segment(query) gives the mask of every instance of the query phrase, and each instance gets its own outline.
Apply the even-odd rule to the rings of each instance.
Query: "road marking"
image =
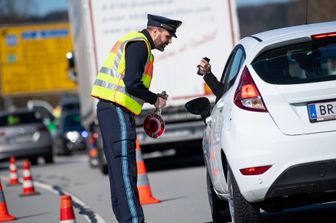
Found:
[[[54,186],[38,181],[34,180],[34,184],[35,186],[51,192],[58,195],[62,195],[66,194],[71,196],[72,197],[73,205],[76,209],[79,209],[79,213],[90,223],[106,223],[106,221],[97,213],[92,210],[82,201],[76,196],[67,191],[66,191],[62,189],[58,186]],[[9,181],[9,177],[5,176],[1,176],[1,179],[4,179],[5,181]],[[20,178],[20,182],[22,182],[22,178]]]

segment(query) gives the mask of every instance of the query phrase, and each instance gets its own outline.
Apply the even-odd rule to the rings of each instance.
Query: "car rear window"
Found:
[[[66,103],[62,105],[62,110],[63,112],[73,110],[79,110],[80,108],[80,107],[79,103],[75,102],[71,103]]]
[[[265,52],[256,57],[252,63],[252,65],[257,74],[266,82],[273,84],[295,84],[317,82],[333,80],[336,80],[336,38],[330,38],[329,39],[317,40],[273,49]]]
[[[37,118],[35,113],[33,112],[28,112],[30,113],[25,113],[11,114],[0,116],[0,127],[10,126],[14,126],[18,125],[34,123],[42,123],[42,121],[38,118]]]
[[[80,115],[78,114],[72,114],[70,115],[66,117],[65,116],[64,125],[65,127],[78,126],[82,125],[81,124],[80,119]]]

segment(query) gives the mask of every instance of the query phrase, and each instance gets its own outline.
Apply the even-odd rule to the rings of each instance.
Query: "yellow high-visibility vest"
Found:
[[[144,72],[141,80],[146,88],[148,89],[152,80],[154,57],[151,51],[150,42],[143,33],[137,32],[131,32],[122,37],[119,41],[117,41],[111,50],[107,58],[104,62],[98,74],[92,89],[91,94],[94,97],[114,102],[126,108],[133,113],[137,115],[141,113],[142,107],[145,102],[141,99],[127,93],[125,87],[123,79],[125,74],[126,61],[125,60],[125,51],[127,43],[131,41],[145,41],[148,51],[148,57],[144,68]]]

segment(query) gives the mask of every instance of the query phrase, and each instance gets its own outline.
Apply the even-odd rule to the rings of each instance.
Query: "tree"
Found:
[[[28,20],[28,19],[30,15],[35,9],[37,5],[35,0],[0,0],[0,24],[6,24],[19,22]]]

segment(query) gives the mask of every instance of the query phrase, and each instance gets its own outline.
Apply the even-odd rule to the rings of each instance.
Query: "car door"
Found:
[[[223,95],[218,99],[211,113],[211,116],[207,120],[207,132],[209,141],[208,144],[208,154],[207,154],[210,165],[208,166],[210,167],[209,171],[212,178],[212,182],[217,191],[219,191],[223,193],[227,193],[226,179],[225,176],[222,163],[221,150],[221,141],[222,131],[228,121],[226,121],[230,116],[230,110],[227,104],[233,100],[228,98],[226,93],[231,89],[237,77],[239,71],[245,59],[245,54],[244,50],[242,46],[238,45],[233,51],[225,68],[220,82],[225,86]]]

